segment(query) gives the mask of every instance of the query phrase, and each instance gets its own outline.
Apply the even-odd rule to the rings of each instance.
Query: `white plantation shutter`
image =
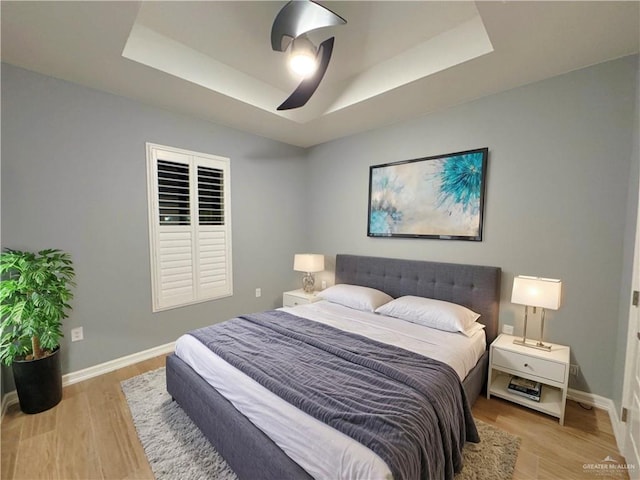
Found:
[[[153,309],[156,311],[232,295],[229,159],[147,143],[148,182]]]
[[[192,234],[188,231],[176,231],[174,227],[164,227],[159,229],[158,240],[158,252],[156,256],[158,279],[158,287],[154,304],[157,310],[162,308],[191,302],[195,300],[193,274],[194,268],[192,250]]]

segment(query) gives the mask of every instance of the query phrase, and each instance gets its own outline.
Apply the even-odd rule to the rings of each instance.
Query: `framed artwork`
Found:
[[[482,241],[482,233],[485,181],[487,166],[488,148],[477,149],[379,165],[371,166],[369,180],[368,237],[380,237],[425,238]]]

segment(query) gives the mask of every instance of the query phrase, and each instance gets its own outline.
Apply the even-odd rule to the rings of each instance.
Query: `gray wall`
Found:
[[[279,306],[282,292],[297,286],[298,276],[292,269],[294,253],[306,248],[303,204],[299,201],[305,190],[304,150],[260,137],[153,108],[122,98],[9,66],[2,65],[2,247],[34,250],[53,247],[69,251],[75,263],[77,284],[71,317],[64,323],[63,372],[71,372],[173,341],[191,328],[226,319],[236,314]],[[145,145],[147,141],[229,157],[231,161],[231,177],[234,297],[152,314],[151,307]],[[84,326],[85,341],[70,343],[70,328]],[[5,391],[13,390],[13,383],[4,371]],[[262,298],[255,298],[255,287],[262,287]]]
[[[631,167],[637,57],[629,57],[501,93],[418,119],[316,146],[309,151],[310,167],[315,186],[311,192],[312,250],[328,254],[351,253],[499,266],[503,268],[501,323],[516,325],[516,332],[522,332],[523,308],[509,303],[513,275],[524,274],[563,279],[564,302],[560,310],[548,312],[545,339],[572,346],[572,363],[578,363],[582,373],[571,381],[571,387],[609,397],[613,395],[613,374],[621,317],[619,310],[623,263],[631,261],[624,252]],[[490,148],[485,209],[484,238],[483,242],[367,238],[366,229],[369,166],[373,165],[486,146]],[[539,323],[531,322],[530,333],[537,334]]]

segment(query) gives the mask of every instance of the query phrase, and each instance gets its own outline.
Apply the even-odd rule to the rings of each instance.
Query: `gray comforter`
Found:
[[[397,347],[388,345],[280,311],[270,311],[241,317],[189,332],[217,355],[296,407],[367,446],[387,463],[395,479],[451,479],[462,467],[462,449],[465,441],[479,442],[479,437],[460,381],[454,370],[445,364]]]

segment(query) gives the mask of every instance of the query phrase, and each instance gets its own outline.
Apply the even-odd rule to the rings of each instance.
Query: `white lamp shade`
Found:
[[[296,271],[313,273],[323,271],[324,269],[324,255],[318,254],[295,254],[294,259],[294,270]]]
[[[511,302],[517,304],[536,307],[540,307],[553,310],[558,310],[561,303],[561,290],[562,284],[561,280],[526,276],[516,276],[514,279]]]

